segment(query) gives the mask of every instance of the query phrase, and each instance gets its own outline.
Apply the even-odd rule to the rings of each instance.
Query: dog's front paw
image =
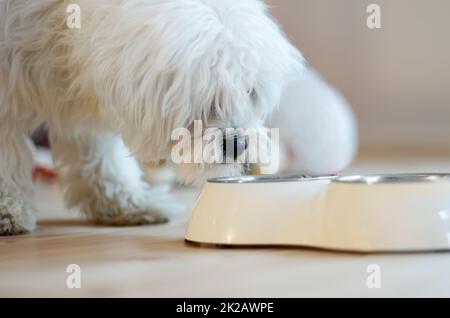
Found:
[[[181,212],[184,209],[170,197],[164,189],[151,189],[147,188],[135,193],[117,193],[113,196],[101,196],[96,198],[92,201],[94,205],[89,207],[90,213],[88,213],[94,222],[98,224],[114,226],[131,226],[150,225],[167,223],[170,217]]]
[[[31,232],[35,229],[36,225],[36,218],[33,210],[28,204],[28,203],[21,199],[7,196],[2,196],[4,197],[0,197],[0,236],[6,236],[13,235],[26,234]]]
[[[97,224],[115,226],[133,226],[150,225],[163,224],[168,222],[169,218],[165,215],[154,211],[150,211],[136,212],[125,212],[117,216],[111,217],[100,217],[95,220]]]

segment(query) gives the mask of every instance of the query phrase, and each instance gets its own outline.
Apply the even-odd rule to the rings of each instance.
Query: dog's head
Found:
[[[185,180],[202,179],[219,175],[234,175],[242,173],[244,165],[239,163],[228,164],[201,162],[193,158],[200,143],[206,150],[213,142],[219,149],[224,149],[224,144],[233,145],[222,153],[225,159],[239,155],[249,146],[248,136],[238,130],[232,133],[225,128],[260,128],[266,117],[278,104],[284,82],[288,75],[303,70],[303,57],[289,42],[277,24],[268,14],[266,6],[259,0],[176,0],[162,1],[136,2],[127,6],[129,19],[121,19],[121,32],[127,45],[121,52],[121,62],[112,69],[119,71],[118,77],[122,82],[116,83],[114,94],[125,102],[118,113],[125,141],[140,160],[146,162],[164,159],[173,160],[174,148],[180,141],[180,135],[174,136],[174,131],[183,128],[190,132],[192,153],[191,162],[178,165]],[[201,121],[203,131],[216,126],[223,134],[214,134],[216,138],[209,139],[195,131],[195,121]]]

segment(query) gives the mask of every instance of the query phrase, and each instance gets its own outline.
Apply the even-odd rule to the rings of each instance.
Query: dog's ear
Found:
[[[207,96],[214,86],[206,61],[202,57],[209,49],[208,44],[215,35],[204,30],[210,16],[199,14],[199,6],[192,4],[182,6],[184,2],[168,1],[166,2],[132,2],[122,6],[107,6],[95,13],[94,20],[97,24],[88,50],[82,51],[87,54],[82,59],[93,69],[94,79],[93,83],[102,105],[104,113],[110,117],[122,131],[128,144],[140,145],[145,144],[148,149],[152,149],[154,158],[160,158],[170,142],[171,133],[174,128],[185,127],[195,119],[200,119],[204,108],[210,108],[210,102],[214,96]]]
[[[299,75],[305,71],[305,59],[299,50],[293,45],[276,20],[270,14],[267,6],[262,2],[262,9],[265,15],[260,15],[258,20],[254,21],[253,28],[258,30],[253,41],[258,44],[258,52],[260,52],[260,71],[255,86],[253,98],[256,108],[261,112],[262,116],[268,115],[278,106],[281,99],[281,94],[285,86],[290,79]]]

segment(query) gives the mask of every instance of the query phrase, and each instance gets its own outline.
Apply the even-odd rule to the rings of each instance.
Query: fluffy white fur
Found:
[[[194,120],[202,119],[209,126],[246,128],[260,125],[279,101],[284,80],[289,73],[302,71],[303,57],[289,42],[275,22],[269,17],[266,6],[257,0],[5,0],[0,2],[0,235],[31,232],[35,226],[34,208],[29,200],[31,160],[24,136],[44,120],[50,126],[55,160],[61,171],[68,206],[78,206],[92,221],[116,225],[132,225],[164,222],[177,207],[166,194],[144,182],[138,162],[155,163],[170,156],[171,147],[170,134],[175,127],[191,127]],[[193,180],[205,176],[241,173],[241,166],[191,166],[179,167],[186,180]],[[67,5],[75,3],[81,7],[82,29],[69,29],[66,25]]]
[[[350,165],[358,150],[358,129],[356,119],[347,101],[337,90],[329,85],[313,69],[306,69],[303,73],[292,78],[285,87],[279,107],[268,120],[268,126],[280,128],[281,154],[281,161],[280,170],[284,172],[317,176],[334,174],[338,174]]]

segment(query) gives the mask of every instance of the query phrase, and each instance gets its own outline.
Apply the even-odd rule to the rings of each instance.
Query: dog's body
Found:
[[[300,54],[286,39],[276,24],[269,18],[264,4],[255,0],[100,0],[8,0],[0,2],[0,235],[27,233],[35,228],[34,208],[30,200],[31,186],[31,158],[25,136],[43,121],[47,122],[51,130],[52,150],[65,187],[67,204],[79,207],[92,221],[115,225],[136,225],[165,222],[168,214],[178,207],[165,194],[144,182],[138,161],[148,163],[170,158],[171,133],[175,128],[192,126],[193,121],[201,119],[211,126],[244,128],[261,125],[265,116],[278,104],[284,79],[289,73],[301,71],[303,61]],[[188,180],[198,175],[229,174],[241,173],[241,165],[181,167]],[[81,29],[72,29],[67,26],[68,5],[77,4],[81,10]]]

